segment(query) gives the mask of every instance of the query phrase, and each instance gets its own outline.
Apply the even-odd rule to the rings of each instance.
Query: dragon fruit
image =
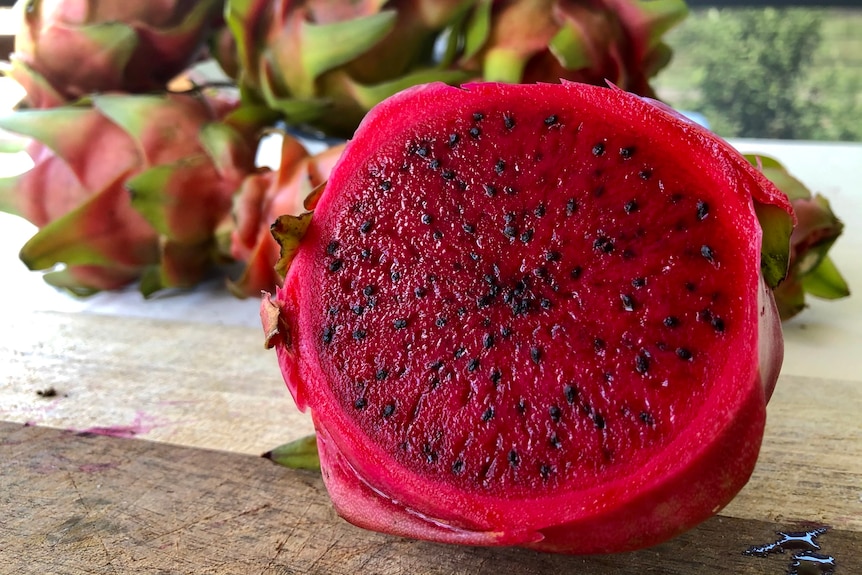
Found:
[[[398,0],[370,2],[326,2],[318,0],[291,2],[272,2],[265,0],[229,0],[227,4],[227,22],[236,40],[237,56],[242,73],[239,79],[247,95],[282,113],[290,124],[306,124],[335,136],[349,136],[369,108],[384,98],[405,87],[434,80],[460,82],[468,77],[464,72],[444,69],[433,61],[435,37],[459,18],[475,0]]]
[[[93,97],[91,104],[39,110],[21,110],[0,118],[0,127],[33,138],[29,148],[35,167],[20,176],[0,181],[0,205],[28,219],[41,229],[21,248],[21,259],[32,269],[50,269],[62,263],[66,267],[45,275],[48,282],[84,296],[97,290],[114,289],[139,279],[145,296],[165,287],[188,287],[200,281],[218,258],[215,230],[230,213],[232,196],[246,174],[253,170],[257,134],[252,114],[236,108],[237,102],[199,94],[135,95],[109,94]]]
[[[143,92],[163,89],[168,81],[188,67],[200,53],[207,35],[220,17],[223,2],[219,0],[166,0],[142,2],[99,2],[92,0],[19,0],[17,7],[22,16],[22,22],[15,40],[15,52],[10,56],[11,66],[6,72],[26,89],[28,105],[37,108],[56,107],[91,93],[112,91]]]
[[[319,186],[325,182],[343,149],[343,145],[333,146],[318,154],[312,156],[298,140],[287,134],[283,134],[280,162],[276,170],[265,168],[246,177],[234,201],[234,223],[231,235],[230,253],[233,258],[246,266],[238,279],[227,283],[232,292],[239,297],[258,296],[262,290],[271,290],[281,284],[281,277],[273,266],[279,258],[280,248],[270,232],[271,224],[282,214],[300,215],[304,210],[304,201]]]
[[[279,218],[274,226],[288,270],[282,288],[262,300],[261,315],[268,346],[275,347],[285,380],[298,408],[312,412],[323,478],[338,513],[358,526],[398,535],[451,543],[524,546],[547,551],[590,554],[629,550],[657,544],[715,514],[745,485],[759,453],[768,401],[784,357],[780,323],[770,289],[786,270],[791,209],[785,196],[725,142],[649,101],[617,89],[566,82],[534,85],[474,84],[459,88],[435,84],[408,89],[374,108],[349,142],[322,193],[309,202],[314,212]]]
[[[798,222],[791,235],[789,269],[787,276],[773,291],[781,319],[787,320],[801,312],[806,306],[805,298],[806,294],[829,300],[850,296],[850,290],[845,280],[828,254],[830,249],[843,232],[843,224],[833,212],[827,199],[819,194],[815,195],[800,181],[793,176],[776,159],[761,155],[745,155],[752,164],[758,166],[769,179],[789,198]]]
[[[655,95],[648,81],[669,62],[671,50],[661,39],[663,34],[684,19],[688,12],[684,0],[594,0],[574,2],[570,0],[511,0],[501,1],[481,0],[473,12],[465,34],[471,41],[461,58],[461,67],[478,71],[485,80],[532,83],[541,81],[552,82],[560,78],[600,85],[608,81],[628,91],[647,96]]]

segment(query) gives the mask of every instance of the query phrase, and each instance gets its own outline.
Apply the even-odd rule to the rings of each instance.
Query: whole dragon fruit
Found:
[[[759,167],[768,178],[789,198],[798,222],[792,233],[790,243],[790,264],[787,276],[773,292],[782,320],[787,320],[801,312],[806,306],[805,297],[807,293],[825,299],[839,299],[850,295],[850,290],[845,280],[828,254],[830,249],[843,232],[843,224],[832,211],[828,200],[820,194],[815,195],[800,181],[793,176],[776,159],[760,155],[746,155],[750,162]]]
[[[396,0],[372,2],[329,2],[318,0],[287,2],[271,2],[264,0],[227,0],[227,22],[236,40],[239,66],[242,71],[239,80],[247,95],[282,113],[289,123],[310,125],[332,135],[348,137],[370,107],[405,87],[434,80],[458,82],[468,78],[465,73],[441,68],[433,61],[434,43],[438,34],[458,19],[475,0]]]
[[[661,39],[665,32],[683,20],[687,14],[686,3],[682,0],[480,0],[467,26],[466,35],[471,41],[461,59],[461,67],[474,70],[487,80],[516,83],[553,82],[560,78],[599,85],[609,81],[628,91],[643,95],[654,96],[649,80],[669,62],[671,50]]]
[[[534,85],[476,84],[458,88],[435,84],[405,90],[372,110],[349,143],[311,213],[280,217],[275,226],[288,268],[283,287],[261,304],[267,344],[275,348],[287,384],[299,409],[312,411],[324,479],[338,513],[356,525],[398,535],[460,544],[515,545],[566,553],[614,552],[654,545],[687,529],[722,509],[747,481],[758,456],[769,399],[784,355],[781,328],[770,289],[786,271],[791,209],[785,196],[725,142],[649,101],[619,90],[566,82]]]
[[[51,269],[61,263],[66,267],[46,275],[46,281],[80,294],[117,288],[139,279],[145,296],[165,287],[187,287],[197,283],[218,259],[215,230],[230,213],[232,196],[246,174],[253,170],[257,134],[247,114],[235,111],[237,102],[195,94],[171,94],[156,96],[109,94],[93,97],[90,104],[39,110],[22,110],[0,118],[0,127],[33,138],[29,150],[35,166],[23,175],[0,181],[0,205],[28,219],[41,229],[21,248],[21,259],[32,269]]]
[[[277,169],[265,168],[246,177],[234,201],[234,221],[231,236],[230,255],[245,266],[242,274],[237,280],[227,283],[232,292],[239,297],[259,296],[262,290],[272,290],[281,284],[282,276],[274,269],[281,249],[269,230],[272,224],[281,214],[299,215],[305,211],[304,202],[313,192],[327,180],[332,169],[343,149],[343,145],[333,146],[318,154],[312,156],[298,140],[287,134],[283,134],[280,162]]]
[[[21,26],[15,40],[15,52],[10,56],[11,67],[5,72],[25,87],[27,104],[36,108],[56,107],[91,93],[112,91],[143,92],[163,89],[168,81],[188,67],[198,55],[212,26],[218,22],[223,0],[162,0],[142,2],[101,2],[94,0],[19,0],[16,6],[22,16]]]

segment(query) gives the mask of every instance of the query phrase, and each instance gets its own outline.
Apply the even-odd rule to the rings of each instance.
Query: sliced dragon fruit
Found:
[[[350,142],[309,215],[281,217],[274,226],[287,270],[284,286],[261,303],[268,346],[275,346],[285,379],[299,409],[310,410],[315,424],[323,477],[338,513],[358,526],[402,536],[472,545],[519,545],[550,551],[587,554],[631,550],[659,543],[705,520],[726,505],[749,479],[760,449],[768,400],[777,379],[783,352],[780,324],[770,289],[786,269],[791,210],[787,198],[726,143],[653,103],[617,89],[568,83],[529,85],[473,84],[458,89],[435,83],[406,90],[373,109]],[[758,215],[771,232],[765,242]]]

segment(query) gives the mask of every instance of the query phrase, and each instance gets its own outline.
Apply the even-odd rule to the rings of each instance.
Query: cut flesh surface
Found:
[[[384,103],[365,120],[333,173],[278,297],[290,343],[278,349],[289,385],[299,407],[310,407],[319,431],[327,484],[341,513],[359,525],[440,540],[473,543],[522,544],[572,552],[596,552],[649,545],[693,525],[726,504],[747,479],[760,448],[766,396],[778,372],[763,375],[758,352],[764,332],[775,337],[773,309],[760,277],[760,233],[751,197],[763,197],[762,182],[725,147],[692,126],[622,91],[565,84],[532,86],[475,85],[460,89],[435,85],[410,90]],[[404,528],[392,527],[391,514],[402,516]]]

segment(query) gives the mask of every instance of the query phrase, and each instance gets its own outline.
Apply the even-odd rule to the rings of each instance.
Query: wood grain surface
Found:
[[[7,316],[0,334],[0,422],[0,472],[0,573],[670,573],[783,575],[788,569],[789,554],[762,559],[741,555],[746,548],[774,540],[774,532],[811,524],[831,527],[820,539],[824,551],[837,559],[836,575],[862,574],[862,382],[782,375],[770,405],[767,431],[758,465],[749,484],[721,514],[695,530],[656,549],[608,557],[562,557],[519,550],[446,547],[364,532],[340,520],[333,511],[317,474],[282,469],[257,456],[265,451],[312,431],[307,416],[297,413],[279,374],[274,355],[262,349],[262,333],[255,329],[81,314],[33,313]]]
[[[608,556],[574,557],[543,554],[522,550],[446,546],[402,539],[360,530],[337,518],[330,506],[318,473],[288,470],[251,456],[49,429],[0,423],[3,453],[0,489],[5,514],[0,530],[0,572],[22,574],[133,573],[144,574],[251,573],[262,574],[322,573],[343,574],[496,574],[581,573],[627,575],[650,573],[715,575],[784,574],[791,558],[789,554],[758,558],[742,554],[748,547],[775,540],[775,532],[791,525],[717,516],[675,540],[649,550]],[[818,538],[823,553],[833,556],[842,573],[855,574],[862,568],[858,550],[862,547],[862,533],[833,528]]]

